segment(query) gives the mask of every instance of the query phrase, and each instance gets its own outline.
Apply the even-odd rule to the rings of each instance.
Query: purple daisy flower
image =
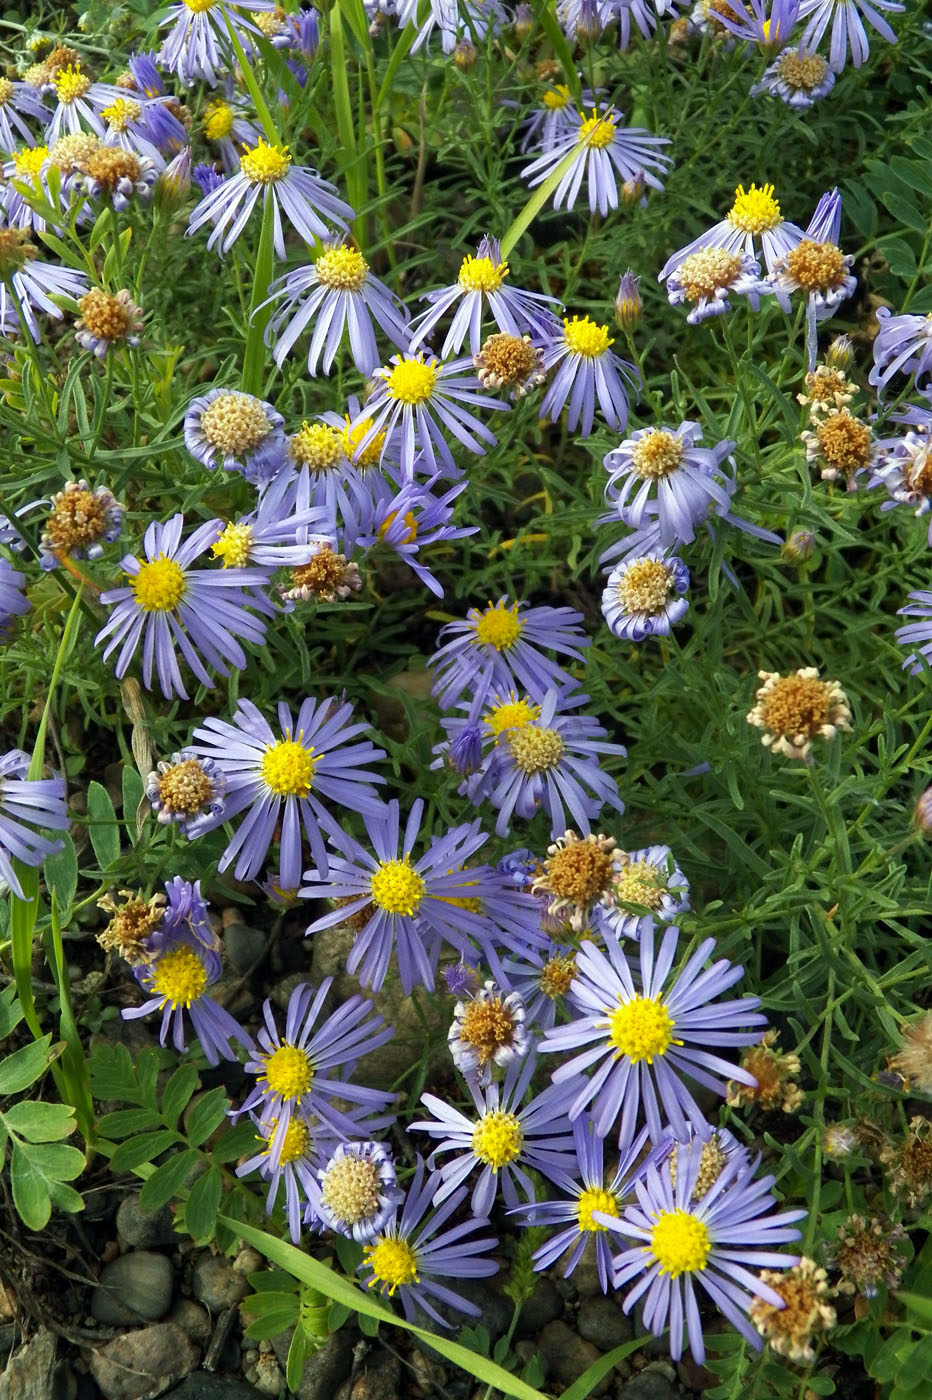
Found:
[[[101,110],[101,117],[107,124],[102,138],[105,145],[116,146],[152,161],[159,169],[163,165],[165,156],[177,154],[189,144],[185,126],[166,107],[171,98],[137,99],[121,88],[121,95]]]
[[[612,570],[603,591],[601,606],[607,625],[614,636],[627,641],[640,642],[649,637],[667,636],[675,624],[682,619],[690,605],[685,596],[689,586],[689,571],[685,564],[676,557],[667,558],[656,552],[627,560]]]
[[[432,545],[470,536],[478,532],[478,526],[457,526],[452,525],[453,502],[468,486],[467,480],[459,481],[438,497],[430,489],[440,479],[436,475],[423,484],[408,480],[395,490],[386,477],[379,476],[371,483],[376,491],[368,518],[358,523],[359,532],[354,542],[364,548],[381,545],[393,551],[437,597],[443,597],[443,587],[419,557],[421,550]],[[348,542],[344,536],[344,549]]]
[[[690,1143],[677,1143],[675,1183],[672,1179],[670,1158],[649,1164],[644,1175],[633,1183],[639,1204],[627,1207],[621,1220],[598,1211],[599,1223],[633,1243],[614,1258],[614,1287],[618,1289],[637,1279],[622,1304],[626,1314],[644,1297],[643,1323],[657,1336],[669,1325],[671,1356],[677,1362],[682,1355],[684,1331],[694,1359],[701,1365],[705,1355],[696,1285],[700,1286],[741,1335],[760,1351],[762,1340],[745,1315],[756,1297],[782,1309],[785,1300],[749,1270],[756,1268],[789,1268],[799,1259],[775,1250],[774,1246],[800,1238],[793,1224],[806,1216],[804,1209],[767,1214],[776,1203],[771,1191],[775,1177],[753,1178],[759,1160],[740,1150],[726,1159],[715,1182],[697,1201],[695,1194],[702,1164],[704,1142],[698,1137]]]
[[[189,217],[187,235],[193,234],[206,222],[213,226],[206,245],[210,249],[216,244],[221,255],[233,247],[260,201],[263,207],[271,200],[274,212],[273,243],[276,256],[283,260],[286,254],[282,223],[282,214],[305,242],[330,239],[333,226],[343,231],[354,216],[352,208],[339,198],[336,187],[309,167],[294,166],[287,147],[272,146],[260,139],[257,145],[241,152],[238,172],[201,200]]]
[[[556,690],[549,689],[540,705],[540,716],[505,730],[504,741],[496,743],[487,773],[483,777],[478,796],[486,796],[499,813],[495,830],[500,837],[507,834],[513,815],[529,820],[541,809],[550,817],[553,837],[563,833],[568,826],[566,810],[570,812],[573,826],[588,834],[591,821],[606,803],[618,812],[624,811],[615,780],[601,771],[597,755],[626,755],[623,745],[605,742],[606,731],[593,717],[557,712],[562,699]]]
[[[171,8],[160,21],[160,27],[173,26],[164,38],[156,60],[176,75],[184,85],[191,86],[196,79],[204,79],[211,87],[216,86],[220,75],[235,66],[236,58],[226,25],[227,18],[234,28],[240,43],[247,52],[251,49],[249,36],[259,32],[256,26],[238,11],[275,12],[274,0],[236,0],[236,9],[217,5],[215,0],[184,0]]]
[[[290,888],[300,883],[302,864],[302,826],[316,864],[327,874],[327,856],[321,829],[334,838],[342,833],[339,824],[323,805],[321,798],[373,818],[385,810],[371,785],[385,780],[365,766],[386,755],[368,742],[351,742],[370,728],[366,723],[352,723],[352,705],[331,697],[318,702],[309,698],[302,701],[295,721],[288,705],[279,703],[277,733],[253,703],[241,698],[231,722],[210,717],[195,732],[191,752],[215,761],[227,780],[226,809],[222,817],[213,819],[202,831],[249,810],[225,850],[217,868],[222,872],[236,859],[235,874],[237,879],[256,879],[280,826],[281,882]]]
[[[587,117],[574,113],[570,130],[520,173],[532,189],[546,180],[571,153],[575,152],[575,158],[561,179],[554,194],[554,208],[559,209],[565,203],[568,210],[574,208],[584,177],[587,182],[589,208],[592,213],[599,212],[603,217],[619,203],[618,182],[634,181],[661,191],[664,185],[658,174],[665,174],[674,162],[659,149],[670,143],[667,138],[657,137],[645,129],[619,126],[623,114],[611,104]]]
[[[48,122],[45,137],[49,146],[65,134],[74,135],[88,129],[101,138],[105,137],[106,125],[101,115],[103,109],[118,99],[126,96],[125,90],[111,84],[95,82],[82,69],[79,61],[58,68],[45,90],[57,97],[57,104]]]
[[[327,244],[314,261],[271,283],[268,302],[282,301],[266,328],[265,341],[273,350],[273,358],[280,369],[301,334],[313,323],[307,359],[308,374],[316,377],[321,356],[323,373],[329,375],[338,349],[347,333],[354,367],[366,377],[382,364],[372,323],[373,318],[396,347],[405,348],[408,336],[408,313],[384,284],[372,275],[362,254],[342,241]]]
[[[222,1060],[237,1061],[238,1055],[231,1041],[252,1050],[252,1038],[224,1008],[206,993],[206,988],[219,980],[222,968],[220,953],[186,936],[180,926],[157,950],[153,959],[133,967],[134,975],[148,998],[141,1006],[121,1010],[123,1019],[137,1019],[158,1010],[162,1012],[160,1043],[165,1046],[171,1033],[172,1046],[179,1053],[186,1051],[184,1017],[187,1012],[193,1032],[209,1064],[216,1065]]]
[[[615,853],[617,867],[612,880],[611,899],[593,909],[593,927],[613,942],[625,937],[638,940],[647,928],[652,930],[657,924],[668,924],[690,907],[689,882],[673,857],[670,847],[665,845],[653,845],[636,851]],[[625,904],[649,912],[639,913],[624,909]]]
[[[912,675],[919,674],[932,666],[932,591],[916,591],[907,595],[910,601],[898,611],[898,615],[923,619],[922,621],[912,622],[897,630],[895,637],[898,644],[915,648],[903,663],[903,669],[909,667]]]
[[[193,166],[192,177],[204,196],[210,194],[225,182],[226,176],[216,170],[214,166],[201,162]]]
[[[801,0],[748,0],[752,12],[738,12],[726,7],[714,11],[716,23],[745,41],[758,44],[763,49],[772,51],[786,43],[800,15]]]
[[[24,592],[25,584],[25,575],[14,569],[5,557],[0,556],[0,642],[6,638],[12,618],[29,612],[31,605]]]
[[[328,1130],[318,1121],[292,1112],[278,1148],[277,1165],[273,1162],[273,1146],[277,1124],[275,1119],[260,1121],[255,1114],[251,1115],[259,1131],[257,1140],[264,1144],[261,1150],[236,1168],[236,1177],[244,1177],[254,1170],[270,1183],[265,1204],[267,1215],[273,1212],[281,1188],[284,1183],[284,1209],[292,1243],[299,1243],[308,1200],[314,1185],[319,1161],[318,1138]]]
[[[487,980],[482,987],[456,1003],[453,1020],[448,1033],[448,1043],[455,1066],[467,1081],[482,1089],[487,1088],[492,1082],[495,1067],[504,1068],[524,1055],[529,1045],[525,1024],[527,1013],[523,998],[518,992],[504,990],[493,980]]]
[[[0,334],[10,337],[25,330],[37,344],[42,336],[35,313],[37,309],[60,321],[65,314],[52,298],[57,297],[77,299],[89,290],[87,276],[83,272],[43,262],[35,258],[35,248],[23,231],[11,229],[0,229],[0,259],[4,267],[4,276],[0,283]]]
[[[272,405],[249,394],[222,388],[214,388],[190,401],[185,412],[183,426],[185,446],[194,458],[211,471],[219,467],[229,471],[240,471],[253,485],[267,480],[282,466],[285,456],[284,420]]]
[[[688,301],[692,306],[686,318],[689,325],[697,325],[706,319],[724,314],[732,309],[730,297],[745,296],[753,311],[758,309],[760,295],[771,290],[768,284],[761,281],[759,264],[747,253],[730,251],[720,246],[702,246],[697,251],[686,256],[668,276],[666,285],[668,300],[674,307]]]
[[[163,696],[187,698],[176,653],[176,647],[198,681],[209,688],[216,684],[206,666],[225,677],[232,667],[242,670],[249,663],[238,638],[260,646],[265,640],[266,622],[253,611],[273,615],[274,607],[259,589],[267,581],[267,570],[257,568],[208,571],[190,567],[216,539],[220,522],[208,520],[183,541],[184,516],[178,513],[163,524],[151,522],[143,540],[144,558],[125,555],[120,564],[129,578],[129,586],[101,593],[100,602],[115,608],[110,619],[95,637],[95,646],[105,642],[104,661],[119,647],[115,670],[116,677],[123,678],[138,647],[142,644],[142,678],[147,689],[151,689],[154,667]]]
[[[11,152],[21,140],[31,147],[34,141],[34,136],[27,123],[22,120],[23,116],[37,118],[44,125],[51,115],[41,96],[32,85],[24,82],[13,81],[5,77],[0,79],[0,149]]]
[[[918,519],[932,510],[932,420],[907,432],[904,437],[884,440],[879,446],[883,452],[880,466],[875,469],[867,484],[869,488],[880,485],[885,486],[890,498],[881,505],[881,511],[887,511],[901,504],[910,507]],[[930,519],[926,543],[932,548],[932,518]]]
[[[522,136],[519,148],[522,153],[533,152],[543,154],[550,152],[575,130],[582,118],[571,100],[570,88],[562,83],[546,87],[541,95],[542,105],[521,123]],[[583,89],[582,98],[584,105],[592,105],[596,99],[596,93]]]
[[[480,392],[480,381],[472,372],[472,360],[464,358],[442,363],[433,356],[394,355],[388,365],[375,372],[376,387],[349,428],[354,433],[364,418],[370,423],[358,446],[364,452],[382,431],[387,434],[380,457],[382,461],[393,429],[399,430],[399,463],[406,477],[413,477],[416,453],[422,453],[425,468],[431,475],[444,470],[449,477],[461,475],[441,430],[445,427],[464,448],[477,455],[485,455],[484,443],[493,447],[498,439],[468,408],[477,407],[510,410],[510,405]]]
[[[434,988],[434,968],[425,944],[445,942],[464,952],[469,934],[483,935],[486,927],[484,916],[471,912],[471,902],[497,890],[488,867],[462,867],[487,839],[477,822],[460,825],[433,840],[421,858],[412,861],[412,852],[419,833],[424,804],[421,799],[414,801],[402,834],[398,800],[363,813],[374,856],[347,832],[336,828],[331,833],[331,842],[342,855],[330,858],[328,867],[307,871],[301,897],[340,900],[339,906],[315,921],[307,929],[308,935],[365,913],[371,915],[360,930],[347,959],[347,971],[358,974],[363,985],[378,991],[386,978],[393,948],[397,950],[399,975],[406,996],[418,985]]]
[[[913,374],[918,387],[932,373],[932,313],[894,315],[889,307],[881,307],[875,312],[881,328],[873,342],[874,365],[869,374],[869,382],[882,392],[896,373]]]
[[[367,1000],[356,994],[344,1002],[314,1030],[334,978],[327,977],[316,991],[308,982],[297,985],[289,998],[283,1036],[279,1031],[269,999],[263,1003],[263,1023],[244,1069],[256,1077],[256,1083],[234,1116],[254,1111],[264,1120],[276,1124],[268,1147],[271,1166],[278,1168],[291,1117],[315,1118],[338,1137],[354,1135],[359,1125],[331,1100],[346,1100],[380,1116],[394,1096],[346,1081],[358,1057],[387,1043],[395,1033]],[[371,1127],[384,1126],[388,1119],[370,1123]]]
[[[127,68],[135,90],[150,98],[167,95],[167,88],[157,66],[157,55],[155,51],[145,51],[131,54],[127,61]]]
[[[622,1151],[616,1170],[607,1179],[603,1160],[604,1140],[592,1132],[590,1123],[578,1119],[572,1130],[576,1161],[567,1171],[555,1171],[551,1178],[563,1191],[563,1199],[538,1202],[518,1207],[515,1212],[521,1224],[537,1226],[558,1225],[563,1227],[532,1255],[535,1272],[548,1269],[562,1259],[562,1277],[569,1278],[580,1261],[590,1239],[594,1240],[598,1275],[603,1294],[610,1291],[613,1270],[612,1241],[606,1227],[594,1218],[594,1211],[618,1218],[633,1191],[634,1183],[643,1177],[649,1166],[669,1151],[669,1143],[664,1143],[643,1156],[648,1134],[644,1128],[631,1144]]]
[[[571,320],[564,317],[561,331],[542,347],[544,369],[558,367],[540,405],[540,418],[556,420],[568,402],[566,425],[571,432],[579,425],[582,436],[588,436],[592,429],[597,398],[602,416],[609,427],[622,431],[628,418],[628,389],[633,390],[637,398],[641,381],[637,369],[610,351],[614,339],[608,335],[608,326],[575,316]]]
[[[863,19],[887,42],[894,44],[898,41],[895,32],[879,12],[884,11],[890,13],[904,12],[905,6],[892,0],[802,0],[800,16],[810,20],[802,36],[802,42],[810,48],[817,49],[830,22],[832,26],[830,45],[830,65],[837,74],[844,69],[849,44],[854,68],[860,67],[869,56],[870,46]]]
[[[550,688],[563,688],[572,684],[572,678],[558,664],[542,653],[546,648],[585,663],[582,649],[591,644],[580,628],[584,615],[567,607],[530,606],[523,600],[512,602],[503,594],[495,603],[489,602],[485,608],[470,608],[465,619],[444,625],[437,640],[443,643],[426,664],[436,672],[431,690],[443,710],[449,708],[465,693],[483,698],[492,690],[521,690],[538,699]]]
[[[656,521],[661,545],[668,550],[695,540],[695,525],[711,513],[729,509],[730,494],[719,478],[721,463],[732,453],[737,443],[727,439],[708,449],[698,446],[702,438],[702,425],[686,420],[675,429],[640,428],[604,457],[603,464],[609,475],[604,497],[624,523],[638,530]]]
[[[517,955],[498,962],[497,955],[493,963],[497,975],[504,986],[512,988],[522,997],[526,1007],[526,1024],[535,1030],[548,1030],[555,1024],[558,1006],[565,1011],[567,1007],[566,997],[576,972],[576,955],[574,947],[547,939],[546,942],[522,944]],[[513,947],[517,946],[517,940],[513,940]]]
[[[560,1065],[552,1074],[556,1084],[577,1080],[584,1070],[598,1064],[597,1072],[578,1089],[567,1110],[573,1121],[591,1104],[596,1133],[606,1136],[620,1115],[619,1143],[631,1140],[642,1105],[652,1140],[658,1144],[671,1128],[677,1137],[687,1136],[689,1122],[702,1126],[706,1120],[692,1094],[679,1077],[682,1072],[703,1087],[725,1095],[725,1079],[754,1082],[747,1072],[703,1048],[754,1044],[767,1018],[757,1012],[761,999],[753,997],[711,1004],[743,976],[744,968],[721,959],[703,972],[703,965],[716,946],[713,939],[705,940],[668,984],[680,934],[675,925],[666,929],[656,956],[653,926],[644,928],[637,949],[638,981],[619,942],[607,937],[605,952],[584,940],[577,957],[577,972],[569,997],[582,1013],[575,1021],[547,1032],[540,1046],[542,1052],[583,1051]]]
[[[30,757],[21,750],[14,749],[0,756],[0,879],[18,899],[26,899],[12,861],[16,860],[33,867],[41,866],[47,856],[62,850],[63,842],[41,836],[37,828],[66,831],[71,824],[67,813],[65,780],[58,776],[47,779],[28,779]]]
[[[746,191],[743,185],[736,186],[733,204],[726,217],[673,254],[661,269],[657,279],[664,282],[689,258],[696,254],[713,249],[721,249],[730,254],[744,254],[750,262],[756,263],[762,258],[768,271],[806,236],[800,227],[783,218],[772,184],[757,185],[753,181]]]
[[[854,261],[853,255],[845,255],[838,245],[841,219],[841,199],[836,190],[821,199],[800,243],[776,263],[767,278],[781,307],[788,314],[791,308],[790,294],[798,291],[807,296],[806,341],[810,372],[815,366],[818,352],[817,323],[831,316],[839,304],[853,295],[858,279],[849,273]]]
[[[425,1177],[424,1162],[420,1157],[400,1217],[384,1228],[375,1239],[364,1246],[364,1256],[357,1272],[366,1273],[367,1286],[391,1297],[399,1295],[406,1319],[413,1321],[419,1308],[444,1329],[452,1325],[437,1311],[434,1302],[473,1317],[480,1317],[481,1310],[438,1280],[489,1277],[499,1270],[495,1260],[476,1257],[496,1247],[495,1237],[465,1238],[488,1223],[470,1217],[449,1229],[441,1230],[465,1200],[466,1189],[453,1193],[435,1210],[431,1211],[435,1185],[432,1175]]]
[[[478,246],[475,257],[468,255],[463,260],[456,283],[443,289],[430,292],[420,299],[432,304],[412,322],[408,352],[414,351],[421,342],[429,338],[444,315],[456,306],[456,311],[439,353],[442,359],[459,351],[467,335],[471,355],[479,354],[483,341],[482,322],[486,307],[500,332],[521,337],[526,330],[539,335],[550,330],[554,321],[553,315],[546,307],[547,302],[559,308],[561,304],[556,298],[539,293],[528,292],[505,285],[510,266],[501,260],[499,241],[486,234]]]
[[[766,69],[760,82],[751,87],[749,94],[753,97],[765,92],[797,110],[807,109],[830,93],[836,81],[835,74],[822,56],[800,43],[797,47],[787,47]]]
[[[288,472],[280,472],[259,491],[257,508],[244,517],[220,526],[218,537],[211,547],[212,554],[221,559],[223,569],[243,567],[250,563],[269,570],[306,563],[310,554],[327,542],[332,531],[332,519],[324,506],[299,505]]]
[[[188,749],[183,749],[157,764],[157,769],[147,775],[145,791],[157,820],[162,825],[176,824],[181,832],[192,838],[224,821],[226,779],[214,760],[199,757]]]
[[[245,147],[254,147],[261,140],[261,129],[251,117],[252,109],[247,98],[236,93],[232,76],[227,75],[224,98],[217,98],[208,103],[204,113],[204,134],[210,142],[217,146],[222,167],[226,173],[233,174],[239,169],[240,151]]]
[[[527,1169],[539,1171],[550,1179],[564,1177],[571,1168],[572,1138],[567,1130],[566,1107],[573,1091],[551,1086],[524,1104],[537,1063],[534,1050],[509,1065],[502,1084],[492,1083],[482,1092],[474,1081],[466,1081],[476,1109],[475,1116],[466,1115],[433,1094],[423,1093],[420,1101],[435,1115],[433,1119],[413,1122],[408,1127],[441,1139],[428,1162],[432,1166],[439,1155],[450,1152],[458,1154],[439,1168],[440,1183],[434,1195],[438,1204],[457,1192],[476,1167],[482,1167],[472,1193],[471,1207],[475,1215],[488,1216],[500,1187],[508,1207],[519,1205],[519,1189],[526,1201],[535,1200],[534,1184]]]
[[[390,1153],[383,1145],[372,1141],[339,1143],[307,1186],[308,1204],[307,1220],[361,1243],[371,1241],[389,1225],[405,1198],[405,1192],[398,1187],[394,1163]]]

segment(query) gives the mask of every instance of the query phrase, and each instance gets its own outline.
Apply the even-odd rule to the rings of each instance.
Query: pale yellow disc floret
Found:
[[[660,560],[643,559],[632,563],[620,577],[617,586],[618,600],[626,612],[654,615],[664,610],[673,587],[674,579],[672,567]]]

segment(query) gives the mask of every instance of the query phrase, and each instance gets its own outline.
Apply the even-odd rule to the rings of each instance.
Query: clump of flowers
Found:
[[[847,696],[837,681],[820,679],[818,668],[805,667],[787,675],[776,672],[760,671],[759,676],[764,683],[756,692],[756,703],[746,718],[751,725],[763,731],[761,743],[777,754],[810,762],[812,743],[816,738],[831,739],[840,731],[851,731],[851,712]]]

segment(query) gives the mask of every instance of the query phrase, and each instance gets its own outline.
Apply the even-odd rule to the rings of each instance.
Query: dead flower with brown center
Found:
[[[851,711],[847,697],[837,681],[820,679],[818,668],[806,667],[788,675],[760,670],[759,677],[764,683],[756,692],[756,704],[746,717],[751,725],[763,731],[761,742],[775,753],[808,761],[813,740],[817,738],[832,739],[839,730],[851,731]]]

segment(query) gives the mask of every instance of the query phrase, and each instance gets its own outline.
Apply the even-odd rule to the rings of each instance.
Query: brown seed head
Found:
[[[763,731],[761,743],[788,757],[807,759],[815,737],[832,738],[840,730],[851,730],[851,712],[846,695],[837,681],[820,681],[818,669],[810,667],[785,676],[775,673],[760,671],[759,676],[765,682],[756,693],[756,704],[746,717],[749,723]]]
[[[326,602],[347,598],[352,591],[359,591],[363,584],[357,565],[349,562],[342,554],[335,553],[328,545],[321,549],[306,563],[291,569],[292,585],[282,596],[295,601],[308,601],[312,598]]]
[[[488,1000],[477,1000],[466,1003],[463,1013],[459,1018],[459,1037],[477,1053],[479,1067],[486,1066],[498,1050],[511,1044],[514,1037],[516,1022],[514,1012],[503,1004],[501,997],[494,997]]]
[[[905,1233],[901,1225],[894,1226],[874,1218],[869,1221],[858,1215],[850,1215],[840,1227],[832,1252],[831,1265],[839,1271],[838,1292],[850,1294],[857,1292],[867,1297],[874,1297],[881,1284],[892,1290],[899,1285],[905,1263],[899,1246],[905,1239]]]
[[[110,893],[98,900],[98,906],[112,916],[106,927],[96,935],[98,943],[107,952],[115,951],[133,966],[148,961],[148,955],[142,943],[155,931],[161,921],[166,901],[165,895],[156,895],[147,900],[127,890],[120,890],[119,894],[124,902],[119,905]]]
[[[193,816],[209,805],[215,794],[215,785],[197,759],[191,758],[165,767],[160,773],[157,780],[158,792],[163,811],[170,815]]]
[[[37,255],[37,249],[30,239],[29,229],[11,228],[0,228],[0,281],[8,281],[14,273],[20,271],[27,261],[34,259]]]
[[[688,299],[694,302],[713,297],[716,292],[733,286],[741,270],[741,257],[720,247],[701,248],[686,258],[676,271],[676,275]]]
[[[790,1077],[800,1072],[800,1061],[796,1053],[780,1054],[777,1049],[779,1033],[773,1029],[766,1031],[760,1044],[751,1047],[742,1054],[741,1066],[758,1081],[754,1087],[733,1080],[728,1083],[727,1101],[730,1106],[757,1106],[766,1111],[781,1110],[785,1113],[794,1112],[802,1102],[803,1094],[799,1087]]]
[[[51,510],[44,527],[43,542],[53,551],[69,554],[78,549],[87,550],[99,541],[107,531],[106,500],[99,497],[83,483],[72,481],[53,497]]]
[[[86,330],[99,339],[113,342],[122,339],[129,330],[131,316],[128,292],[112,295],[99,288],[93,288],[77,302],[82,319],[78,322],[77,328]]]
[[[846,262],[841,249],[835,244],[804,239],[786,255],[785,264],[790,277],[803,290],[810,293],[826,293],[837,289],[843,282],[846,275]]]
[[[135,184],[141,176],[142,166],[138,157],[132,152],[124,150],[120,147],[100,146],[79,165],[83,172],[111,193],[124,178]]]
[[[531,344],[530,337],[497,333],[488,336],[474,360],[482,386],[491,389],[505,387],[512,390],[515,397],[521,397],[546,378],[542,367],[542,352]]]
[[[758,1277],[785,1301],[782,1310],[759,1298],[754,1300],[749,1310],[751,1319],[758,1331],[768,1342],[773,1351],[799,1363],[811,1361],[815,1358],[815,1345],[836,1323],[836,1312],[827,1300],[831,1296],[826,1271],[805,1255],[798,1265],[784,1272],[763,1270]]]

